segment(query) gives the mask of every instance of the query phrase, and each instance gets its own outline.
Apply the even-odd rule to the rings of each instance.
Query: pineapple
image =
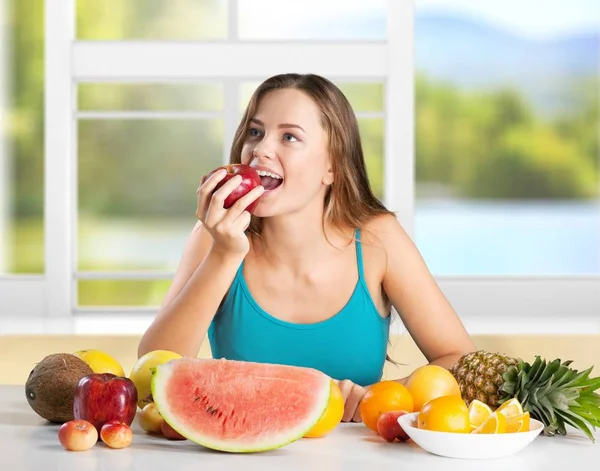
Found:
[[[600,425],[600,395],[594,392],[600,385],[600,378],[588,378],[593,367],[581,372],[569,367],[571,361],[562,362],[558,359],[548,362],[538,355],[532,364],[496,353],[478,351],[463,355],[450,370],[458,382],[463,398],[468,405],[476,399],[494,408],[514,397],[522,404],[524,411],[529,411],[531,416],[541,421],[545,425],[544,434],[550,436],[557,434],[566,435],[566,423],[582,431],[594,442],[594,437],[590,429]]]

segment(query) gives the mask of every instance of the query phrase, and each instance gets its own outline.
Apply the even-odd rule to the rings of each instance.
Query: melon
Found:
[[[331,389],[331,378],[320,371],[311,368],[220,359],[205,359],[186,357],[156,366],[152,370],[151,388],[154,401],[162,417],[173,429],[186,438],[207,448],[229,452],[256,452],[280,448],[304,436],[319,420],[327,408]]]

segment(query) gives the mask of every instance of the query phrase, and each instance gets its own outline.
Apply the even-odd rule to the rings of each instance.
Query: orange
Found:
[[[379,382],[369,387],[360,404],[360,410],[361,418],[364,424],[373,431],[377,433],[377,422],[381,414],[389,411],[398,410],[402,410],[408,412],[414,412],[413,400],[410,393],[406,387],[398,382],[389,380]]]
[[[461,396],[460,388],[457,381],[449,370],[437,365],[426,365],[416,369],[408,378],[406,385],[413,398],[415,411],[420,411],[425,403],[433,399],[444,396],[453,395]]]
[[[454,395],[449,395],[436,398],[426,403],[421,410],[418,417],[417,426],[420,429],[432,431],[460,433],[470,433],[471,431],[469,412],[468,408],[460,396]]]
[[[507,424],[506,417],[502,414],[495,411],[489,416],[481,426],[472,431],[472,433],[477,434],[493,434],[506,433],[507,429]]]
[[[325,411],[317,423],[305,436],[308,438],[315,438],[324,436],[331,432],[340,422],[343,416],[345,403],[343,395],[338,385],[333,381],[331,381],[331,391],[329,401]]]

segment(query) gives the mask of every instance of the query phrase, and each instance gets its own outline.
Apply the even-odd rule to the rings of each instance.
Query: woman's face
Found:
[[[245,142],[242,149],[241,161],[258,170],[265,190],[255,211],[255,216],[266,217],[296,212],[314,202],[322,202],[325,194],[326,187],[333,181],[328,154],[327,135],[321,124],[319,108],[308,95],[298,89],[284,89],[270,92],[263,96],[257,107],[256,115],[252,116]]]

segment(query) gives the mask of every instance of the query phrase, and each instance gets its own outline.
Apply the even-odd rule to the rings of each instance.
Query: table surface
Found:
[[[540,434],[527,448],[510,457],[485,461],[452,459],[429,454],[412,442],[386,443],[362,424],[343,423],[327,436],[316,439],[302,439],[276,450],[250,454],[233,454],[213,451],[188,441],[172,441],[144,434],[135,419],[133,426],[134,438],[129,448],[113,450],[100,443],[85,452],[70,452],[63,449],[58,440],[57,433],[59,425],[49,423],[33,412],[26,400],[23,386],[0,386],[0,469],[13,471],[66,470],[83,471],[108,470],[112,471],[131,470],[143,471],[173,469],[180,471],[232,470],[257,471],[279,470],[340,471],[398,469],[409,469],[413,471],[440,469],[447,471],[490,470],[541,470],[587,469],[587,465],[600,462],[600,432],[596,432],[596,444],[577,431],[569,431],[567,436],[546,437]],[[395,468],[377,468],[387,465]]]

